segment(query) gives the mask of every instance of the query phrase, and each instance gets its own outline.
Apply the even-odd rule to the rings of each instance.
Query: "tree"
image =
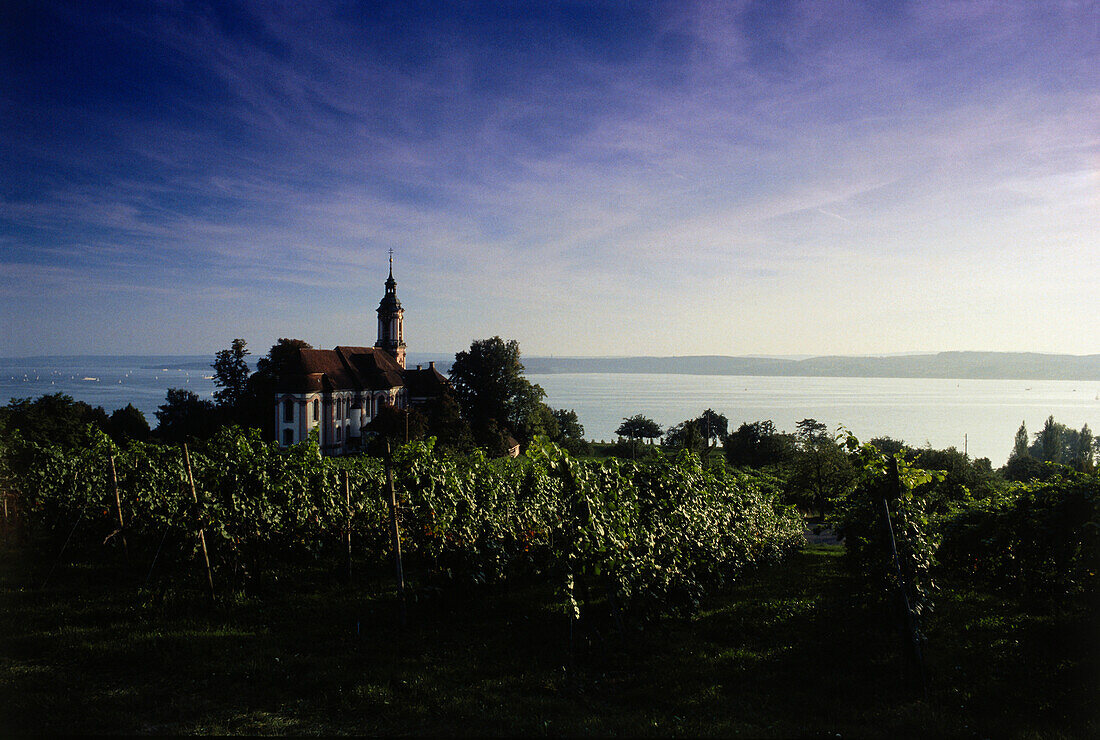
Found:
[[[108,433],[116,443],[125,444],[132,440],[141,441],[148,441],[151,435],[150,426],[144,414],[131,403],[126,406],[115,410],[109,418]]]
[[[728,425],[728,419],[723,415],[709,408],[708,407],[700,416],[697,420],[697,425],[709,445],[714,441],[721,441],[725,439],[727,435]]]
[[[427,435],[429,425],[428,420],[418,409],[413,408],[403,409],[385,404],[367,426],[368,431],[373,433],[367,451],[376,455],[384,453],[386,442],[389,442],[391,449],[395,449],[406,442],[424,439]]]
[[[573,455],[589,454],[589,446],[584,437],[584,430],[575,411],[570,409],[558,409],[552,411],[558,430],[557,436],[552,438],[554,442]]]
[[[708,450],[708,441],[705,430],[702,426],[700,419],[690,419],[669,428],[666,433],[662,445],[666,448],[687,450],[701,455]]]
[[[1067,427],[1056,422],[1051,414],[1046,421],[1043,428],[1037,435],[1037,439],[1041,453],[1040,460],[1054,462],[1062,462],[1063,439]]]
[[[872,438],[868,443],[881,452],[889,456],[905,453],[908,459],[908,446],[901,440],[897,440],[886,436]]]
[[[725,442],[725,452],[727,460],[731,465],[738,466],[758,467],[781,464],[790,461],[795,451],[794,436],[778,432],[771,420],[742,424],[737,431],[728,435]]]
[[[247,392],[247,386],[250,371],[246,359],[249,354],[245,340],[237,338],[232,340],[231,347],[217,352],[215,356],[215,361],[211,366],[215,372],[214,383],[220,389],[213,395],[219,407],[234,415],[239,410]]]
[[[6,407],[1,409],[7,429],[13,432],[18,431],[23,438],[29,442],[45,445],[58,445],[68,448],[82,447],[90,442],[86,427],[90,424],[104,431],[109,429],[108,417],[103,407],[94,407],[84,402],[76,401],[69,395],[58,393],[45,395],[33,400],[29,398],[11,399]]]
[[[427,421],[427,435],[437,437],[437,447],[457,452],[465,452],[474,446],[470,424],[461,416],[461,408],[450,393],[445,393],[441,396],[430,400],[423,406],[422,411]]]
[[[584,430],[574,409],[557,409],[552,412],[558,424],[559,436],[562,439],[584,440]]]
[[[247,377],[245,396],[238,407],[237,420],[243,425],[259,428],[267,439],[271,440],[275,439],[275,422],[274,407],[276,391],[283,377],[292,364],[299,351],[303,349],[312,349],[312,345],[300,339],[279,338],[276,344],[271,347],[267,355],[257,360],[256,371]]]
[[[480,442],[496,441],[502,431],[517,435],[521,442],[528,442],[535,433],[553,434],[556,423],[552,414],[542,401],[546,393],[540,386],[531,383],[524,377],[519,344],[514,340],[505,341],[498,336],[487,339],[474,341],[469,350],[457,353],[450,371],[450,378],[455,397]]]
[[[793,457],[790,484],[801,504],[816,509],[824,517],[828,512],[831,502],[842,496],[854,480],[856,472],[843,448],[833,439],[824,435],[814,434],[803,441]]]
[[[1094,446],[1095,440],[1087,422],[1077,434],[1077,441],[1073,464],[1076,469],[1082,472],[1092,472],[1094,468]]]
[[[796,430],[795,435],[801,445],[809,445],[820,439],[827,437],[827,425],[812,418],[806,418],[796,423]]]
[[[1015,435],[1014,446],[1010,459],[1027,457],[1029,453],[1028,450],[1029,436],[1026,427],[1026,421],[1022,421],[1021,425]]]
[[[156,435],[167,442],[184,442],[195,439],[206,439],[213,435],[219,427],[216,408],[212,401],[201,399],[192,391],[172,388],[167,391],[165,404],[161,405],[155,413],[158,420]]]
[[[632,455],[636,457],[636,445],[638,440],[645,439],[651,440],[662,435],[662,429],[655,421],[643,415],[639,414],[628,418],[625,418],[616,431],[618,435],[630,439]]]

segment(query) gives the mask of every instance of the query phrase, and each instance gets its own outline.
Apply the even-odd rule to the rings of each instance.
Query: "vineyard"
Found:
[[[648,462],[574,460],[549,442],[533,445],[524,458],[487,460],[484,455],[449,457],[436,455],[430,442],[410,444],[394,452],[391,471],[401,549],[413,585],[439,588],[537,580],[558,586],[569,609],[579,616],[581,594],[605,596],[622,616],[646,618],[663,613],[691,613],[704,593],[732,581],[749,568],[778,560],[802,544],[802,521],[793,507],[782,505],[751,476],[703,467],[690,453]],[[339,564],[346,543],[382,564],[392,553],[385,464],[375,457],[323,458],[314,445],[303,444],[285,453],[251,433],[229,428],[198,450],[140,443],[118,450],[104,434],[78,452],[30,444],[19,451],[25,527],[44,554],[64,543],[71,557],[122,553],[151,564],[152,577],[195,578],[199,548],[206,554],[215,591],[241,589],[290,564],[327,560]]]
[[[11,434],[5,441],[5,563],[0,563],[0,588],[14,606],[0,624],[9,636],[0,655],[0,683],[16,687],[16,700],[0,725],[28,729],[152,732],[290,732],[455,733],[455,722],[468,722],[471,733],[843,735],[908,734],[1085,735],[1100,725],[1090,708],[1096,689],[1095,597],[1100,554],[1100,481],[1096,474],[1053,470],[1045,479],[1006,485],[983,497],[963,496],[946,475],[849,437],[842,446],[857,475],[832,503],[825,522],[845,544],[805,547],[803,515],[785,501],[789,484],[781,470],[742,470],[683,451],[643,459],[578,459],[540,438],[518,459],[441,453],[431,441],[408,444],[383,457],[322,457],[314,443],[281,450],[252,432],[231,428],[192,446],[132,442],[122,447],[89,427],[90,442],[78,446],[44,445]]]

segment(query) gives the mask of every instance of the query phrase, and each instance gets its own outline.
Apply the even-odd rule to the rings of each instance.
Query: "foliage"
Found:
[[[575,612],[589,593],[600,591],[616,602],[623,613],[646,617],[666,612],[690,612],[708,590],[734,579],[748,567],[776,559],[801,543],[801,520],[793,509],[778,504],[773,485],[748,476],[704,469],[696,456],[685,454],[643,462],[579,462],[544,437],[535,439],[524,457],[491,460],[479,451],[467,456],[436,455],[433,440],[410,443],[395,451],[393,463],[404,549],[414,571],[435,584],[483,584],[525,577],[551,581],[561,587]],[[198,504],[193,503],[181,448],[136,442],[121,451],[99,432],[90,446],[70,452],[55,446],[25,444],[30,463],[19,470],[31,538],[54,547],[77,520],[83,523],[73,545],[95,553],[117,524],[108,478],[109,456],[115,455],[130,547],[149,552],[167,535],[183,546],[181,557],[194,552],[198,529],[203,528],[217,582],[248,583],[288,561],[322,557],[348,525],[379,561],[386,556],[388,524],[382,495],[383,465],[376,457],[322,458],[314,440],[283,451],[261,439],[258,431],[229,428],[190,453]],[[349,511],[342,489],[342,472],[348,476],[352,504]]]
[[[947,517],[943,526],[944,537],[937,556],[945,567],[1030,596],[1051,600],[1094,595],[1100,570],[1100,475],[1068,472],[1065,476],[1054,475],[1047,479],[1018,484],[998,495],[960,506]]]
[[[779,465],[787,463],[793,458],[795,447],[794,438],[790,435],[779,432],[771,420],[743,424],[726,438],[724,447],[727,460],[732,466],[758,468],[771,465]]]
[[[216,407],[212,401],[202,399],[191,390],[171,388],[166,392],[166,401],[155,413],[158,423],[156,434],[159,438],[167,442],[183,442],[191,440],[209,438],[218,430],[220,423]]]
[[[417,441],[425,438],[429,428],[428,418],[418,409],[414,408],[403,409],[387,404],[381,406],[378,413],[367,426],[367,432],[373,437],[369,444],[369,453],[382,456],[388,443],[391,449],[410,441]]]
[[[265,439],[275,440],[275,423],[272,405],[280,382],[301,349],[312,349],[312,345],[301,339],[279,338],[266,355],[258,359],[255,372],[248,376],[245,394],[232,421],[243,426],[251,426],[261,430]]]
[[[213,395],[218,406],[232,412],[237,412],[246,395],[250,370],[246,358],[250,354],[243,339],[237,338],[232,340],[230,348],[218,351],[211,366],[215,370],[214,383],[220,389]]]
[[[661,436],[663,432],[659,424],[653,420],[643,415],[639,414],[628,418],[624,418],[623,421],[616,430],[616,434],[632,440],[653,439]]]
[[[144,414],[132,404],[128,404],[127,406],[116,410],[110,416],[107,431],[116,444],[127,444],[130,440],[147,441],[151,438],[151,431],[147,420]]]
[[[941,513],[953,503],[990,496],[999,484],[988,458],[972,459],[954,447],[938,450],[929,447],[911,451],[907,458],[914,468],[944,472],[942,479],[929,482],[923,491],[929,502],[930,512]]]
[[[848,559],[869,583],[887,593],[900,593],[917,622],[918,631],[931,609],[934,586],[931,575],[936,547],[936,534],[927,511],[927,497],[920,490],[921,486],[944,478],[942,473],[918,469],[908,464],[900,454],[886,455],[870,444],[861,444],[849,434],[845,446],[852,456],[856,471],[854,485],[838,499],[828,519],[838,537],[843,538]]]
[[[721,441],[726,438],[728,431],[728,420],[724,415],[714,411],[713,409],[707,408],[696,421],[699,429],[703,434],[709,445],[716,441]]]
[[[818,421],[813,418],[806,418],[796,423],[796,429],[795,436],[799,443],[803,445],[808,444],[828,436],[827,432],[828,428],[826,424]]]
[[[1008,459],[1029,457],[1028,446],[1029,437],[1026,426],[1026,421],[1022,421],[1020,427],[1016,433],[1014,440],[1013,451]]]
[[[702,454],[708,449],[708,442],[705,431],[701,426],[698,419],[690,419],[670,427],[666,432],[661,444],[667,449],[673,451],[685,451],[697,454]]]
[[[473,446],[472,432],[469,423],[462,417],[459,405],[448,391],[441,396],[431,399],[419,409],[427,419],[427,436],[435,436],[437,449],[458,452],[469,452]]]
[[[1095,466],[1095,457],[1094,436],[1086,423],[1081,430],[1074,430],[1056,421],[1052,415],[1047,418],[1042,429],[1035,434],[1035,440],[1027,449],[1027,454],[1037,460],[1067,466],[1081,472],[1091,472]],[[1019,457],[1015,448],[1013,457]],[[1021,425],[1021,431],[1026,433],[1026,429]]]
[[[790,463],[789,482],[792,499],[801,506],[820,512],[823,516],[827,515],[832,502],[844,495],[855,477],[855,471],[846,452],[835,439],[820,433],[815,427],[802,428],[800,423],[799,443]]]
[[[86,445],[90,442],[88,424],[105,431],[109,426],[109,418],[102,407],[93,407],[66,394],[57,393],[44,395],[36,399],[24,398],[12,398],[6,407],[0,408],[0,415],[9,433],[19,433],[26,441],[41,444],[55,444],[70,449]]]
[[[576,456],[590,455],[590,447],[584,436],[584,429],[575,410],[569,409],[558,409],[551,411],[557,424],[557,434],[550,439],[560,446],[571,455]]]
[[[552,413],[541,400],[545,397],[545,390],[524,378],[518,341],[512,340],[506,341],[497,336],[487,339],[474,341],[469,350],[457,353],[450,370],[450,378],[455,397],[479,440],[497,443],[502,433],[513,433],[526,443],[539,434],[553,435],[557,432],[555,420]]]

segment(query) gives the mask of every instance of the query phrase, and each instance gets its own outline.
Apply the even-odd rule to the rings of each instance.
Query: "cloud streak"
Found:
[[[971,3],[897,5],[744,3],[559,6],[553,3],[456,6],[162,4],[128,12],[100,13],[75,3],[38,6],[22,15],[22,38],[0,96],[7,110],[1,164],[10,173],[0,201],[0,311],[18,327],[0,353],[79,352],[102,327],[146,306],[225,312],[219,335],[184,328],[129,337],[112,351],[210,351],[240,333],[259,346],[298,330],[316,345],[369,340],[386,248],[396,249],[401,290],[418,348],[454,352],[476,335],[515,335],[529,352],[566,354],[880,352],[926,349],[1020,349],[1089,352],[1086,337],[1100,334],[1098,298],[1079,279],[1098,276],[1097,163],[1100,159],[1097,15],[1087,4]],[[954,320],[977,297],[997,308],[967,327]],[[1050,297],[1028,312],[1004,299],[1006,289]],[[41,278],[55,303],[48,311],[27,310],[44,301]],[[209,296],[207,308],[191,308],[193,295]],[[96,307],[66,296],[95,296]]]

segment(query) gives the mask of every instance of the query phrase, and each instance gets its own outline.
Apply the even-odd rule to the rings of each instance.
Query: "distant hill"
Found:
[[[836,377],[889,377],[906,378],[1100,380],[1100,354],[1079,356],[1031,353],[973,352],[942,352],[937,354],[882,356],[876,357],[826,356],[797,359],[721,356],[567,358],[527,357],[523,361],[527,373],[627,373]]]

